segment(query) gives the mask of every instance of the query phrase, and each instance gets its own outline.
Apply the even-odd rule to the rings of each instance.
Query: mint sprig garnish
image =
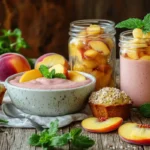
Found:
[[[56,73],[55,70],[56,69],[54,69],[50,71],[49,72],[49,68],[47,66],[43,65],[41,65],[39,69],[43,76],[50,79],[55,78],[59,78],[66,79],[66,76],[62,73]]]
[[[143,20],[136,18],[130,18],[119,23],[114,27],[118,28],[122,28],[133,29],[138,28],[142,29],[143,33],[147,33],[150,32],[150,13],[146,15]]]
[[[46,129],[40,133],[32,134],[30,138],[29,139],[29,144],[33,146],[36,146],[44,148],[42,149],[45,150],[52,149],[60,147],[70,143],[74,148],[79,149],[86,149],[93,146],[96,143],[93,140],[86,136],[84,136],[81,134],[82,130],[81,128],[75,128],[70,130],[72,131],[59,135],[58,132],[58,120],[53,121],[55,122],[51,122],[49,129]]]
[[[7,124],[9,122],[7,120],[1,119],[0,120],[0,124]]]
[[[141,105],[139,108],[140,113],[145,117],[149,118],[150,116],[150,103],[146,103],[146,104]]]

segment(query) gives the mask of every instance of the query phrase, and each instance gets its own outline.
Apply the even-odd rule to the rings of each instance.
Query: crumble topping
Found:
[[[110,105],[125,104],[131,104],[131,100],[129,96],[123,91],[120,90],[116,88],[111,87],[108,87],[104,88],[98,91],[92,93],[90,97],[89,98],[89,102],[93,103],[94,104],[102,104],[107,106]]]

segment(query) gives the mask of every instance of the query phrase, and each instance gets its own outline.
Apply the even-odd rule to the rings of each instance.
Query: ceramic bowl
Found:
[[[47,90],[33,89],[25,88],[21,88],[10,84],[9,81],[15,77],[22,74],[23,73],[16,74],[11,76],[6,79],[5,84],[8,93],[14,105],[21,110],[26,113],[34,115],[45,116],[57,116],[69,114],[74,113],[79,111],[85,106],[87,101],[88,101],[88,97],[94,89],[95,87],[95,78],[91,75],[86,73],[80,72],[82,74],[88,78],[91,79],[91,82],[83,86],[77,87],[78,88],[67,89]]]

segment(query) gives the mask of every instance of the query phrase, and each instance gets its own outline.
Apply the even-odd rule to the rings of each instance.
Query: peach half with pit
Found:
[[[81,124],[84,129],[90,132],[100,133],[104,133],[113,131],[117,129],[118,129],[118,127],[122,124],[123,120],[121,117],[105,118],[103,117],[99,118],[93,117],[89,117],[91,118],[88,118],[84,120],[83,120]]]
[[[146,124],[129,123],[124,123],[126,124],[121,125],[118,130],[119,135],[122,140],[133,144],[142,145],[150,145],[150,125]]]
[[[1,55],[0,56],[0,80],[3,81],[8,77],[14,74],[21,72],[27,71],[31,69],[30,65],[27,60],[23,55],[15,53],[6,53]]]
[[[45,54],[39,57],[36,62],[35,65],[35,69],[40,69],[38,68],[42,65],[44,65],[50,68],[51,67],[57,64],[60,64],[64,66],[68,69],[69,67],[69,65],[66,59],[61,55],[54,53],[47,53],[49,54]]]

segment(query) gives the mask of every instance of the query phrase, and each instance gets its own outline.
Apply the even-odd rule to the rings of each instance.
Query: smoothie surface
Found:
[[[79,87],[87,84],[91,82],[91,80],[87,78],[87,80],[80,82],[75,82],[70,80],[57,78],[51,79],[50,79],[44,77],[38,78],[34,80],[29,81],[27,82],[19,83],[19,80],[21,76],[18,76],[13,79],[9,81],[9,83],[15,86],[24,88],[37,89],[48,89],[46,90],[51,89],[51,90],[56,89],[69,89]]]

